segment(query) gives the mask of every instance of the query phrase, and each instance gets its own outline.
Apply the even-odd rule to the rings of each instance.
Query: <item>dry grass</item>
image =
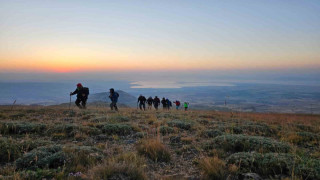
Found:
[[[204,157],[204,158],[199,160],[199,166],[200,168],[203,172],[203,178],[206,179],[213,179],[222,180],[226,179],[227,173],[228,173],[225,162],[217,157]]]
[[[137,145],[137,149],[139,153],[146,156],[156,162],[169,162],[171,158],[170,152],[169,152],[167,147],[163,144],[163,142],[162,144],[158,138],[156,139],[147,139],[142,141]]]
[[[144,170],[146,165],[145,164],[145,160],[141,157],[136,154],[132,153],[125,153],[127,154],[122,154],[108,159],[103,163],[90,169],[89,174],[90,179],[126,179],[139,180],[143,180],[147,179],[147,175],[146,175]]]

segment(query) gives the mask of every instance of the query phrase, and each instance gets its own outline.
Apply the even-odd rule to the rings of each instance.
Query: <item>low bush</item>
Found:
[[[207,146],[209,149],[216,148],[221,148],[229,152],[238,152],[249,151],[268,152],[289,152],[291,148],[288,144],[281,142],[279,142],[270,138],[262,137],[258,136],[236,135],[224,135],[214,138],[214,139],[212,143]]]
[[[224,133],[219,130],[215,130],[209,129],[211,130],[206,130],[203,132],[201,134],[202,137],[211,138],[219,136],[223,134]]]
[[[24,134],[28,133],[28,134],[32,133],[36,133],[41,134],[46,130],[46,125],[44,124],[40,124],[25,122],[3,122],[1,123],[0,124],[0,130],[1,134]]]
[[[268,136],[272,136],[276,134],[276,130],[271,128],[267,125],[262,123],[258,124],[246,123],[248,124],[237,125],[237,124],[230,126],[231,125],[223,126],[219,127],[219,130],[223,132],[227,132],[233,134],[247,134],[251,135]]]
[[[307,142],[315,142],[315,144],[319,144],[320,139],[320,135],[309,132],[297,132],[297,135],[301,137],[302,139],[302,141]]]
[[[191,123],[180,120],[175,120],[171,121],[167,123],[168,125],[168,126],[172,127],[176,127],[182,129],[187,130],[191,129],[191,125],[193,125]]]
[[[63,147],[63,152],[68,156],[67,163],[67,168],[68,172],[81,172],[86,171],[87,168],[95,165],[98,163],[102,162],[103,157],[104,158],[103,154],[101,150],[95,147],[89,146],[83,146],[69,145],[71,146],[67,146]]]
[[[283,153],[268,153],[264,154],[256,153],[241,152],[233,154],[227,158],[227,164],[234,164],[240,168],[239,171],[243,173],[250,172],[254,172],[259,174],[263,176],[271,176],[280,174],[290,176],[293,174],[304,179],[308,178],[309,179],[320,179],[320,160],[311,159],[295,158],[295,156],[291,154]]]
[[[65,153],[62,151],[62,147],[57,145],[53,145],[49,146],[45,146],[37,148],[25,154],[20,158],[15,161],[17,169],[27,169],[34,170],[38,168],[56,168],[63,165],[66,161],[67,157]]]
[[[125,124],[107,124],[105,125],[101,128],[103,133],[105,133],[109,135],[129,135],[133,133],[133,129],[132,126]]]
[[[55,125],[55,126],[49,129],[48,129],[47,133],[49,134],[58,133],[64,133],[69,137],[73,137],[79,129],[79,126],[72,124],[58,124],[60,125]]]
[[[3,137],[0,137],[0,164],[5,164],[3,163],[11,162],[15,160],[20,157],[21,153],[20,148],[18,144],[15,140]]]
[[[169,134],[174,133],[174,129],[172,127],[164,126],[160,126],[159,131],[162,135],[166,135]]]
[[[126,116],[119,115],[115,115],[113,116],[112,116],[108,119],[109,121],[117,123],[118,122],[129,122],[130,120],[130,118]]]
[[[159,139],[149,139],[141,141],[137,146],[137,149],[139,153],[146,156],[156,162],[169,162],[171,158],[170,153],[165,145],[161,143]]]
[[[26,139],[28,140],[23,140],[19,142],[18,141],[18,145],[22,153],[28,152],[38,147],[43,146],[49,145],[53,143],[52,141],[43,140],[35,139]]]
[[[91,180],[92,179],[120,179],[141,180],[148,179],[144,169],[145,165],[145,160],[137,155],[133,153],[125,153],[127,154],[122,154],[112,158],[107,159],[104,163],[92,168],[89,172]]]
[[[97,135],[101,134],[101,130],[95,127],[83,126],[81,126],[79,131],[88,135]]]

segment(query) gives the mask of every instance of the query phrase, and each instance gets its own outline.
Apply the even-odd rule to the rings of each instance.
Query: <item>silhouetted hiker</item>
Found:
[[[153,102],[154,101],[152,97],[151,96],[147,99],[148,109],[150,109],[151,111]]]
[[[176,110],[179,110],[180,105],[180,101],[177,100],[173,102],[176,104]]]
[[[184,102],[184,108],[186,112],[188,109],[189,103],[188,102]]]
[[[158,106],[160,105],[160,100],[156,95],[154,99],[153,98],[153,103],[156,110],[158,110]]]
[[[114,107],[116,111],[118,111],[117,104],[117,103],[119,96],[119,94],[117,92],[116,93],[112,87],[109,92],[110,92],[109,99],[110,97],[111,102],[110,107],[112,111]]]
[[[167,108],[169,111],[171,106],[172,108],[172,102],[168,99],[166,99]]]
[[[145,106],[146,98],[142,95],[140,95],[138,99],[137,103],[139,103],[139,107],[141,111],[142,110],[142,106],[144,111],[145,110]]]
[[[77,94],[77,98],[75,102],[76,105],[81,109],[85,109],[86,107],[86,102],[88,98],[89,92],[89,88],[85,87],[83,87],[81,83],[78,83],[77,86],[76,90],[74,92],[70,92],[70,96],[75,95],[73,94]],[[81,102],[81,106],[80,104]]]
[[[165,98],[163,97],[161,101],[163,108],[163,109],[167,109],[167,102]]]

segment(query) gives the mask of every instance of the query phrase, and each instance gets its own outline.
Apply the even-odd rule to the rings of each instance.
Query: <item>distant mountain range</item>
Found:
[[[124,104],[128,106],[134,107],[136,105],[137,99],[137,98],[130,94],[121,90],[116,90],[116,91],[119,95],[118,103],[120,104]],[[111,102],[109,98],[109,93],[105,92],[101,92],[103,93],[97,93],[89,95],[88,102],[89,103],[99,102],[103,102],[110,103]]]

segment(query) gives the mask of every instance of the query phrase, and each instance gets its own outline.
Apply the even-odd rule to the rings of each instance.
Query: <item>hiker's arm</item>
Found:
[[[69,94],[72,95],[73,95],[78,93],[78,89],[77,89],[73,92]]]

